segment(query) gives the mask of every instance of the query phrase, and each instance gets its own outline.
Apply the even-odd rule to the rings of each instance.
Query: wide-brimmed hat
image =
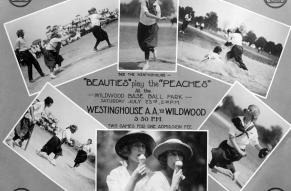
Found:
[[[168,140],[156,146],[153,152],[153,155],[158,159],[160,155],[168,151],[180,151],[183,155],[185,159],[189,159],[193,154],[193,152],[190,146],[182,142],[181,140],[177,139],[168,139]]]
[[[120,138],[117,142],[115,146],[115,150],[116,152],[121,158],[126,159],[127,159],[128,156],[124,155],[124,154],[123,150],[124,146],[131,144],[137,141],[141,142],[145,145],[146,151],[146,156],[150,156],[151,155],[153,150],[156,145],[155,141],[154,140],[151,136],[144,132],[140,131],[132,131],[128,133]]]

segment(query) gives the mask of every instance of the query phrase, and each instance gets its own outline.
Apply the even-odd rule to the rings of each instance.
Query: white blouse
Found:
[[[149,11],[146,5],[147,0],[141,0],[141,5],[140,18],[140,22],[143,24],[148,26],[151,25],[155,24],[157,22],[156,19],[151,18],[147,16],[146,17],[146,12],[149,13]],[[161,11],[160,7],[156,1],[154,4],[154,6],[156,7],[157,15],[155,16],[161,17]]]
[[[244,134],[238,137],[235,136],[237,136],[243,133],[240,131],[235,127],[234,127],[229,130],[229,134],[234,136],[235,137],[236,137],[235,140],[240,149],[245,149],[248,144],[250,144],[253,146],[258,145],[259,143],[258,139],[258,135],[256,127],[253,127],[251,130],[247,131],[248,135],[244,133]],[[245,128],[245,129],[255,124],[252,123],[252,122],[248,124],[245,124],[243,118],[243,116],[238,117],[240,118],[242,123]],[[227,143],[231,146],[234,147],[230,141],[229,139]]]
[[[156,171],[151,177],[145,187],[144,191],[169,191],[171,187],[167,179],[164,174],[160,171]]]
[[[125,188],[130,179],[131,175],[129,173],[127,169],[127,165],[126,161],[121,161],[121,166],[118,167],[112,170],[107,177],[106,180],[109,191],[124,191]],[[134,191],[145,191],[145,188],[149,179],[152,174],[153,173],[147,173],[147,175],[138,181],[135,186]]]

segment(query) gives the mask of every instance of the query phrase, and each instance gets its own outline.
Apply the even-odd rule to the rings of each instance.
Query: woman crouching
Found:
[[[75,125],[70,125],[69,127],[53,136],[42,148],[40,151],[37,151],[37,154],[42,157],[48,158],[51,164],[55,166],[56,164],[56,159],[60,156],[62,156],[62,144],[66,142],[72,144],[71,137],[71,135],[75,133],[76,132],[78,127]],[[54,152],[54,156],[55,155],[53,159],[49,159],[49,155]]]

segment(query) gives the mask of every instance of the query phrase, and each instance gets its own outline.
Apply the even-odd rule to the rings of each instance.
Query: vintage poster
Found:
[[[291,191],[289,163],[290,159],[291,99],[290,57],[291,53],[291,0],[100,0],[0,0],[1,37],[0,62],[0,111],[0,191],[177,191]]]

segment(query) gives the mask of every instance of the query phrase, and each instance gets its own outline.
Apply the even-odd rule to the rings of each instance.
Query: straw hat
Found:
[[[160,155],[166,152],[167,151],[180,151],[183,155],[185,159],[189,159],[193,154],[193,152],[190,146],[182,142],[181,140],[177,139],[168,139],[168,140],[156,146],[153,152],[153,155],[158,159]]]
[[[144,132],[138,131],[131,131],[122,137],[118,140],[115,146],[115,150],[116,152],[121,158],[126,159],[128,158],[126,157],[122,151],[124,147],[125,146],[130,144],[136,141],[140,141],[141,142],[145,145],[146,151],[146,156],[150,156],[152,153],[153,148],[157,145],[156,144],[154,140],[151,136]]]

